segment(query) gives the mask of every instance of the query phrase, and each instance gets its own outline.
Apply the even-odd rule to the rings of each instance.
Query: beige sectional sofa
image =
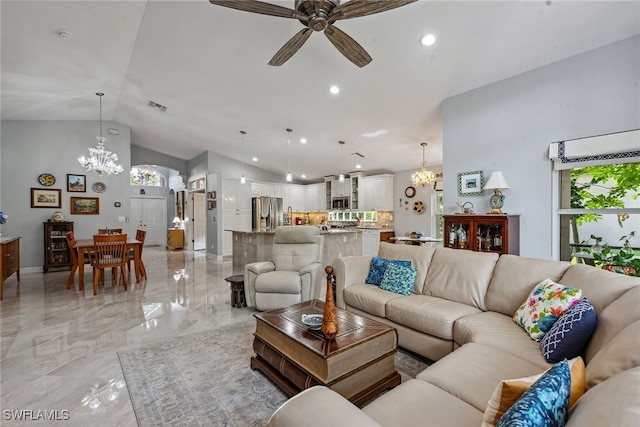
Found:
[[[640,426],[640,279],[596,269],[589,266],[507,255],[438,248],[381,243],[379,258],[410,260],[418,272],[411,295],[402,296],[365,283],[371,260],[370,256],[339,258],[333,264],[336,275],[336,302],[339,307],[396,327],[400,345],[435,362],[416,377],[387,392],[360,409],[326,387],[314,387],[294,396],[274,413],[269,423],[270,427],[329,425],[364,426],[481,426],[487,403],[500,380],[537,375],[552,366],[543,357],[539,342],[532,340],[526,331],[512,321],[512,316],[538,282],[548,278],[570,287],[582,289],[582,296],[588,298],[597,313],[598,324],[582,355],[585,363],[586,392],[570,410],[567,426]]]

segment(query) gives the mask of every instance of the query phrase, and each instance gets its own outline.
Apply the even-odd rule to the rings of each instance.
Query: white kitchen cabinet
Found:
[[[237,180],[229,180],[223,179],[221,185],[221,190],[222,194],[221,199],[223,242],[223,246],[222,251],[224,256],[228,256],[232,255],[233,244],[231,231],[224,230],[247,231],[251,231],[251,185],[246,184],[242,184]]]
[[[339,197],[346,197],[350,196],[351,191],[350,190],[351,185],[350,184],[350,179],[346,178],[344,182],[341,182],[337,179],[332,181],[332,198]]]
[[[291,206],[293,211],[300,212],[307,210],[306,199],[306,186],[302,185],[290,185],[291,196],[290,203],[285,206],[285,210],[288,206]]]
[[[274,183],[256,182],[251,182],[251,196],[253,197],[266,196],[271,197],[275,197],[275,189],[276,185]]]
[[[379,230],[362,230],[363,256],[377,256],[379,248],[380,236]]]
[[[358,192],[359,202],[359,209],[367,210],[388,211],[393,211],[393,175],[386,174],[384,175],[365,176],[360,179],[360,187]]]
[[[325,187],[324,183],[320,183],[316,184],[310,184],[306,186],[306,207],[305,211],[325,211]]]

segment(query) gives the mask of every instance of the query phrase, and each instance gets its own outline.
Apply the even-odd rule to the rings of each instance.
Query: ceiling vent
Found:
[[[358,152],[354,152],[354,153],[351,154],[354,155],[361,157],[362,158],[366,157],[364,155]]]
[[[167,109],[167,107],[152,101],[149,101],[148,106],[153,109],[161,112],[165,112]]]

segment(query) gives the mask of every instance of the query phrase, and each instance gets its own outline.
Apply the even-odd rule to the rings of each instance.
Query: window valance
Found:
[[[588,166],[601,165],[616,163],[640,162],[640,129],[623,132],[551,143],[549,150],[549,157],[554,163],[554,169],[559,170],[577,168]]]

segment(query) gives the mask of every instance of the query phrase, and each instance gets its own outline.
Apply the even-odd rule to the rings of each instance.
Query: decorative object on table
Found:
[[[177,215],[172,221],[174,226],[174,228],[179,228],[181,220]]]
[[[118,164],[118,154],[106,150],[104,144],[106,138],[102,136],[102,99],[103,93],[96,93],[100,101],[100,136],[97,136],[98,144],[96,148],[89,148],[89,158],[82,156],[78,160],[82,167],[88,171],[92,171],[101,176],[105,174],[108,176],[118,174],[124,170],[122,166]]]
[[[344,57],[360,68],[370,63],[372,59],[365,49],[352,38],[334,25],[335,21],[342,19],[351,19],[383,12],[412,3],[416,0],[384,1],[371,2],[364,0],[352,1],[342,4],[338,1],[309,2],[305,1],[297,1],[294,9],[259,1],[243,1],[239,2],[211,0],[212,4],[265,15],[295,19],[299,20],[304,27],[282,46],[269,62],[270,66],[281,66],[295,54],[311,35],[314,31],[322,32]]]
[[[43,173],[38,176],[38,181],[41,185],[46,186],[52,186],[56,181],[55,177],[52,174],[48,173]]]
[[[67,174],[67,192],[86,192],[86,175]]]
[[[418,214],[422,214],[424,212],[425,208],[425,204],[424,202],[419,200],[420,201],[415,201],[413,205],[413,211]]]
[[[335,277],[333,273],[333,269],[330,265],[325,268],[325,272],[327,275],[327,285],[326,298],[324,306],[323,319],[321,329],[323,336],[328,340],[334,339],[337,335],[339,330],[333,291],[333,285]]]
[[[31,188],[31,208],[61,208],[61,189],[49,189]]]
[[[421,185],[424,189],[427,184],[432,183],[435,179],[435,174],[431,171],[426,168],[425,151],[427,144],[425,141],[420,144],[422,147],[423,155],[422,168],[412,174],[411,179],[414,185]]]
[[[106,186],[104,183],[100,182],[97,182],[92,185],[92,187],[93,191],[97,193],[102,193],[106,190]]]
[[[57,222],[63,222],[65,219],[63,213],[59,211],[56,211],[52,216],[52,221]]]
[[[456,203],[456,204],[461,210],[460,212],[456,212],[456,214],[474,214],[473,207],[474,207],[472,203],[470,202],[461,202],[461,201]]]
[[[95,197],[70,197],[70,213],[74,214],[99,215],[99,198]]]
[[[492,210],[491,210],[490,214],[503,214],[502,210],[501,210],[504,204],[504,195],[502,195],[501,190],[510,188],[503,175],[503,171],[495,171],[491,173],[491,174],[489,179],[482,189],[490,189],[494,190],[494,194],[490,197],[489,203]]]
[[[314,330],[320,330],[321,327],[323,322],[323,315],[315,314],[302,314],[301,319],[302,323],[304,323],[309,329]]]
[[[415,187],[411,186],[407,186],[405,190],[405,196],[408,198],[412,198],[416,195],[416,191]]]
[[[483,187],[484,183],[482,171],[472,171],[468,172],[458,173],[458,196],[483,195]]]

